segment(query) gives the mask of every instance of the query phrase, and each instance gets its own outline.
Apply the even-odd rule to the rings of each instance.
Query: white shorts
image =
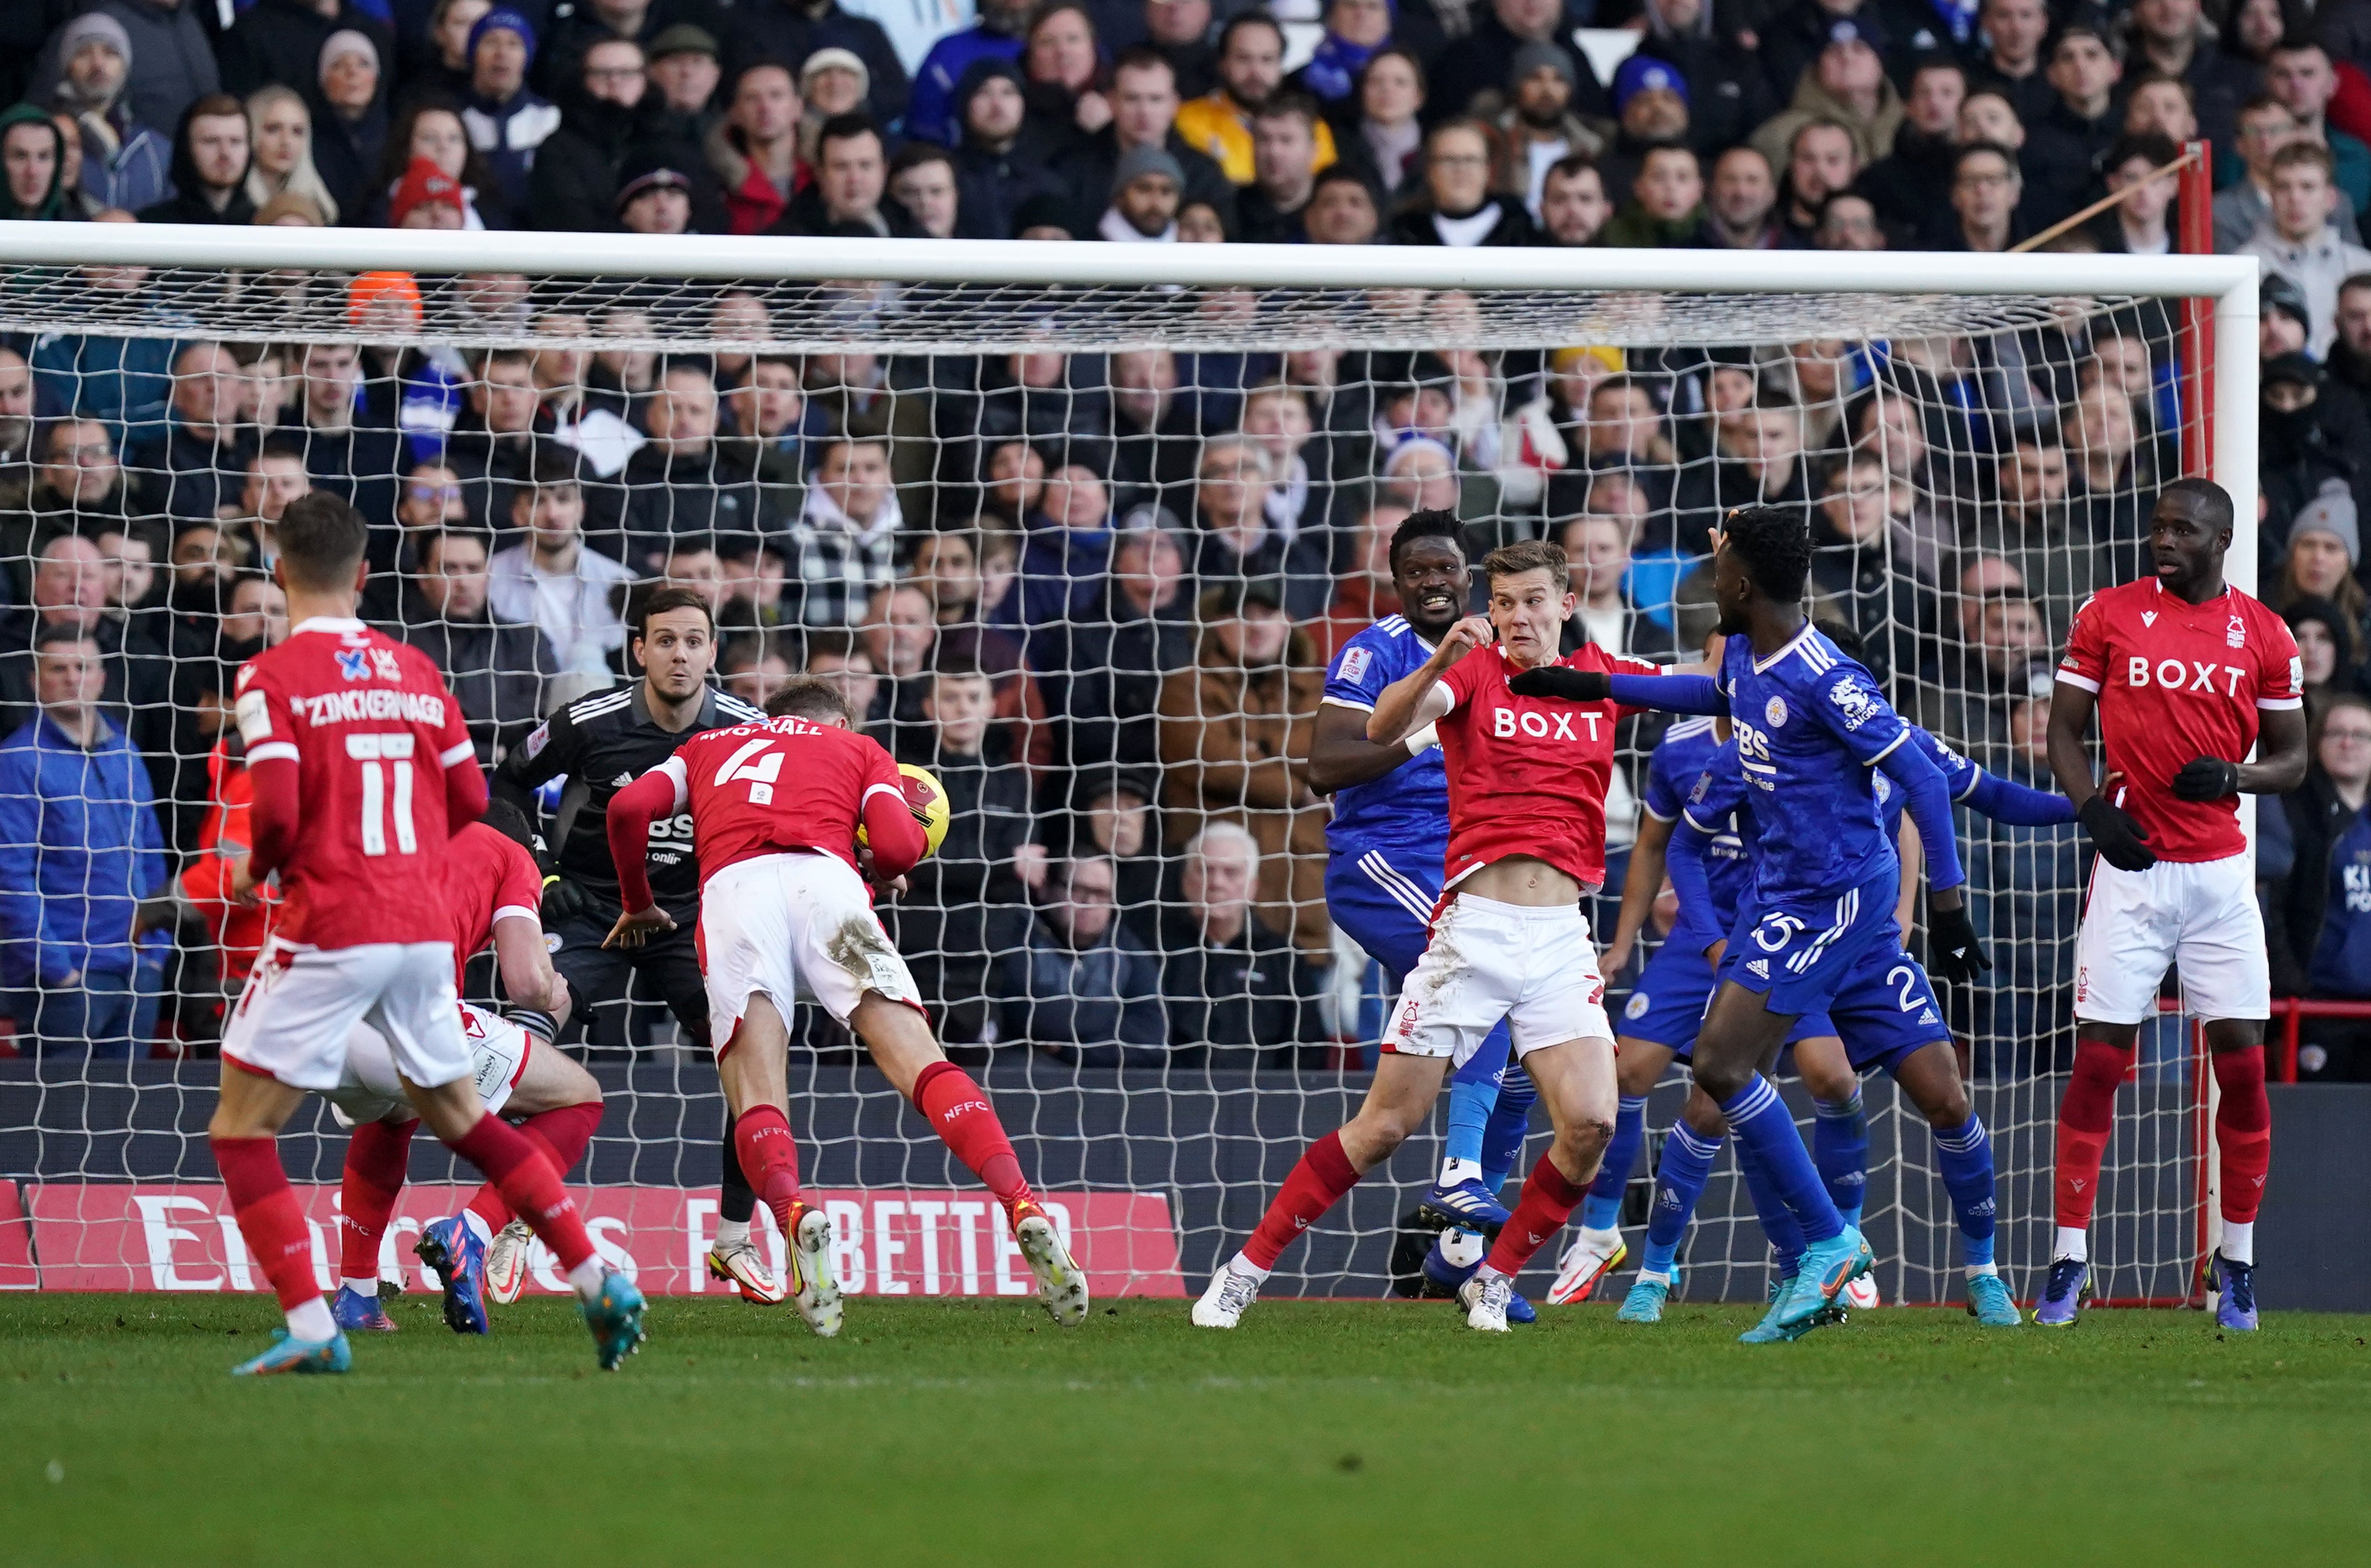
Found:
[[[2078,937],[2076,1012],[2079,1020],[2122,1024],[2139,1023],[2157,1015],[2158,989],[2169,964],[2178,965],[2184,1011],[2197,1019],[2269,1019],[2271,1009],[2268,956],[2250,857],[2240,855],[2206,862],[2161,862],[2142,872],[2125,872],[2100,860],[2095,870]]]
[[[1586,918],[1577,905],[1540,907],[1517,905],[1458,892],[1434,921],[1424,954],[1405,985],[1382,1048],[1397,1054],[1450,1058],[1462,1067],[1502,1019],[1508,1022],[1516,1055],[1575,1039],[1613,1039],[1602,1002],[1605,990]]]
[[[921,1009],[919,989],[873,909],[858,872],[836,857],[820,853],[783,853],[741,861],[716,873],[702,885],[698,947],[710,1008],[712,1044],[720,1056],[727,1047],[753,994],[767,994],[787,1019],[791,1005],[801,998],[815,1000],[844,1026],[866,990]]]
[[[225,1032],[221,1052],[226,1060],[295,1088],[328,1094],[342,1080],[349,1041],[357,1024],[366,1022],[383,1038],[397,1067],[415,1084],[434,1088],[470,1075],[473,1060],[460,1025],[450,942],[375,943],[325,951],[274,937],[263,948]]]
[[[344,1069],[339,1084],[326,1094],[337,1121],[345,1127],[383,1119],[392,1112],[412,1114],[385,1037],[367,1023],[358,1023],[349,1035]],[[534,1042],[521,1026],[464,1001],[459,1008],[461,1029],[472,1053],[472,1074],[481,1101],[489,1113],[499,1113],[525,1073]]]

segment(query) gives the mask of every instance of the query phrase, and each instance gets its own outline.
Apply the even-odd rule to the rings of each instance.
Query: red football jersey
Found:
[[[1605,802],[1613,758],[1615,721],[1639,710],[1608,701],[1590,705],[1515,696],[1506,686],[1513,672],[1501,644],[1469,652],[1440,679],[1456,704],[1437,723],[1448,779],[1450,829],[1444,878],[1450,887],[1490,861],[1520,854],[1544,859],[1592,889],[1605,881]],[[1649,675],[1663,673],[1648,662],[1610,655],[1593,642],[1556,662],[1565,667]]]
[[[490,943],[495,921],[513,915],[538,920],[542,873],[529,851],[492,827],[480,823],[467,825],[453,837],[441,865],[456,963],[457,989],[464,963]]]
[[[790,716],[706,732],[685,743],[660,768],[676,780],[678,808],[688,798],[694,821],[694,848],[703,882],[738,861],[787,851],[812,850],[830,854],[855,867],[855,835],[865,803],[876,790],[905,801],[896,763],[878,743],[858,733]]]
[[[2086,602],[2076,617],[2056,678],[2096,694],[2107,769],[2123,774],[2113,801],[2148,830],[2148,847],[2160,859],[2192,863],[2226,859],[2245,851],[2236,796],[2211,802],[2180,801],[2171,793],[2171,780],[2183,766],[2201,755],[2241,762],[2257,741],[2260,709],[2294,709],[2302,706],[2302,663],[2291,631],[2269,607],[2235,588],[2195,607],[2146,577],[2100,592]]]
[[[286,912],[277,932],[294,941],[331,949],[368,943],[447,941],[452,931],[437,867],[447,843],[445,770],[477,764],[461,712],[428,654],[373,631],[358,620],[316,617],[298,626],[284,642],[249,660],[237,674],[236,713],[250,765],[280,758],[297,763],[302,813],[295,846],[279,870]]]

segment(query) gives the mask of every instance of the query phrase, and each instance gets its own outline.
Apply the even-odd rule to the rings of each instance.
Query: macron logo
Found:
[[[2143,612],[2142,617],[2145,626],[2153,627],[2155,621],[2157,617],[2156,611]]]

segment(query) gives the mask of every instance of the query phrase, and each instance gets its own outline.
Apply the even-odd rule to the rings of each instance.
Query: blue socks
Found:
[[[1444,1159],[1482,1164],[1486,1127],[1499,1099],[1501,1081],[1509,1064],[1510,1040],[1503,1020],[1451,1080],[1448,1124],[1443,1152]]]
[[[1994,1263],[1995,1222],[1995,1175],[1991,1143],[1980,1118],[1972,1113],[1965,1123],[1954,1129],[1933,1129],[1941,1176],[1961,1231],[1965,1264],[1972,1269],[1990,1266]]]
[[[1813,1159],[1831,1201],[1847,1224],[1857,1226],[1864,1204],[1868,1146],[1868,1129],[1861,1096],[1856,1087],[1849,1099],[1840,1102],[1814,1100]]]
[[[1840,1236],[1845,1224],[1830,1197],[1777,1090],[1758,1072],[1721,1109],[1741,1149],[1750,1148],[1758,1156],[1775,1193],[1799,1222],[1807,1245],[1819,1245]]]
[[[1683,1123],[1675,1125],[1664,1143],[1659,1165],[1642,1273],[1667,1276],[1706,1183],[1722,1141],[1718,1136],[1706,1140]]]
[[[1496,1102],[1485,1124],[1479,1159],[1484,1185],[1495,1195],[1501,1192],[1521,1155],[1529,1131],[1530,1113],[1538,1098],[1534,1085],[1520,1066],[1510,1066],[1503,1077]]]
[[[1613,1136],[1580,1212],[1580,1226],[1599,1231],[1617,1228],[1624,1194],[1645,1142],[1644,1113],[1648,1097],[1621,1097]]]
[[[1761,1224],[1773,1251],[1775,1266],[1781,1277],[1796,1274],[1805,1245],[1800,1227],[1778,1193],[1758,1155],[1741,1140],[1736,1147],[1740,1170]]]

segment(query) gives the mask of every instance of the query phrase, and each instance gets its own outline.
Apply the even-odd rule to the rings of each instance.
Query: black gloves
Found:
[[[1992,966],[1963,904],[1951,909],[1932,908],[1929,925],[1930,968],[1946,980],[1969,983]]]
[[[1576,702],[1591,702],[1610,699],[1610,674],[1605,672],[1579,670],[1559,665],[1544,665],[1520,672],[1509,679],[1509,689],[1517,696],[1551,698]]]
[[[2238,793],[2239,769],[2237,764],[2209,756],[2200,756],[2182,766],[2172,781],[2172,791],[2178,799],[2201,802],[2223,800]]]
[[[2077,814],[2102,858],[2118,870],[2132,872],[2145,870],[2157,863],[2157,858],[2145,846],[2147,831],[2126,813],[2111,802],[2103,793],[2096,793],[2078,809]]]
[[[561,876],[552,875],[545,879],[539,912],[548,927],[551,921],[583,916],[593,910],[594,899],[583,887]]]

